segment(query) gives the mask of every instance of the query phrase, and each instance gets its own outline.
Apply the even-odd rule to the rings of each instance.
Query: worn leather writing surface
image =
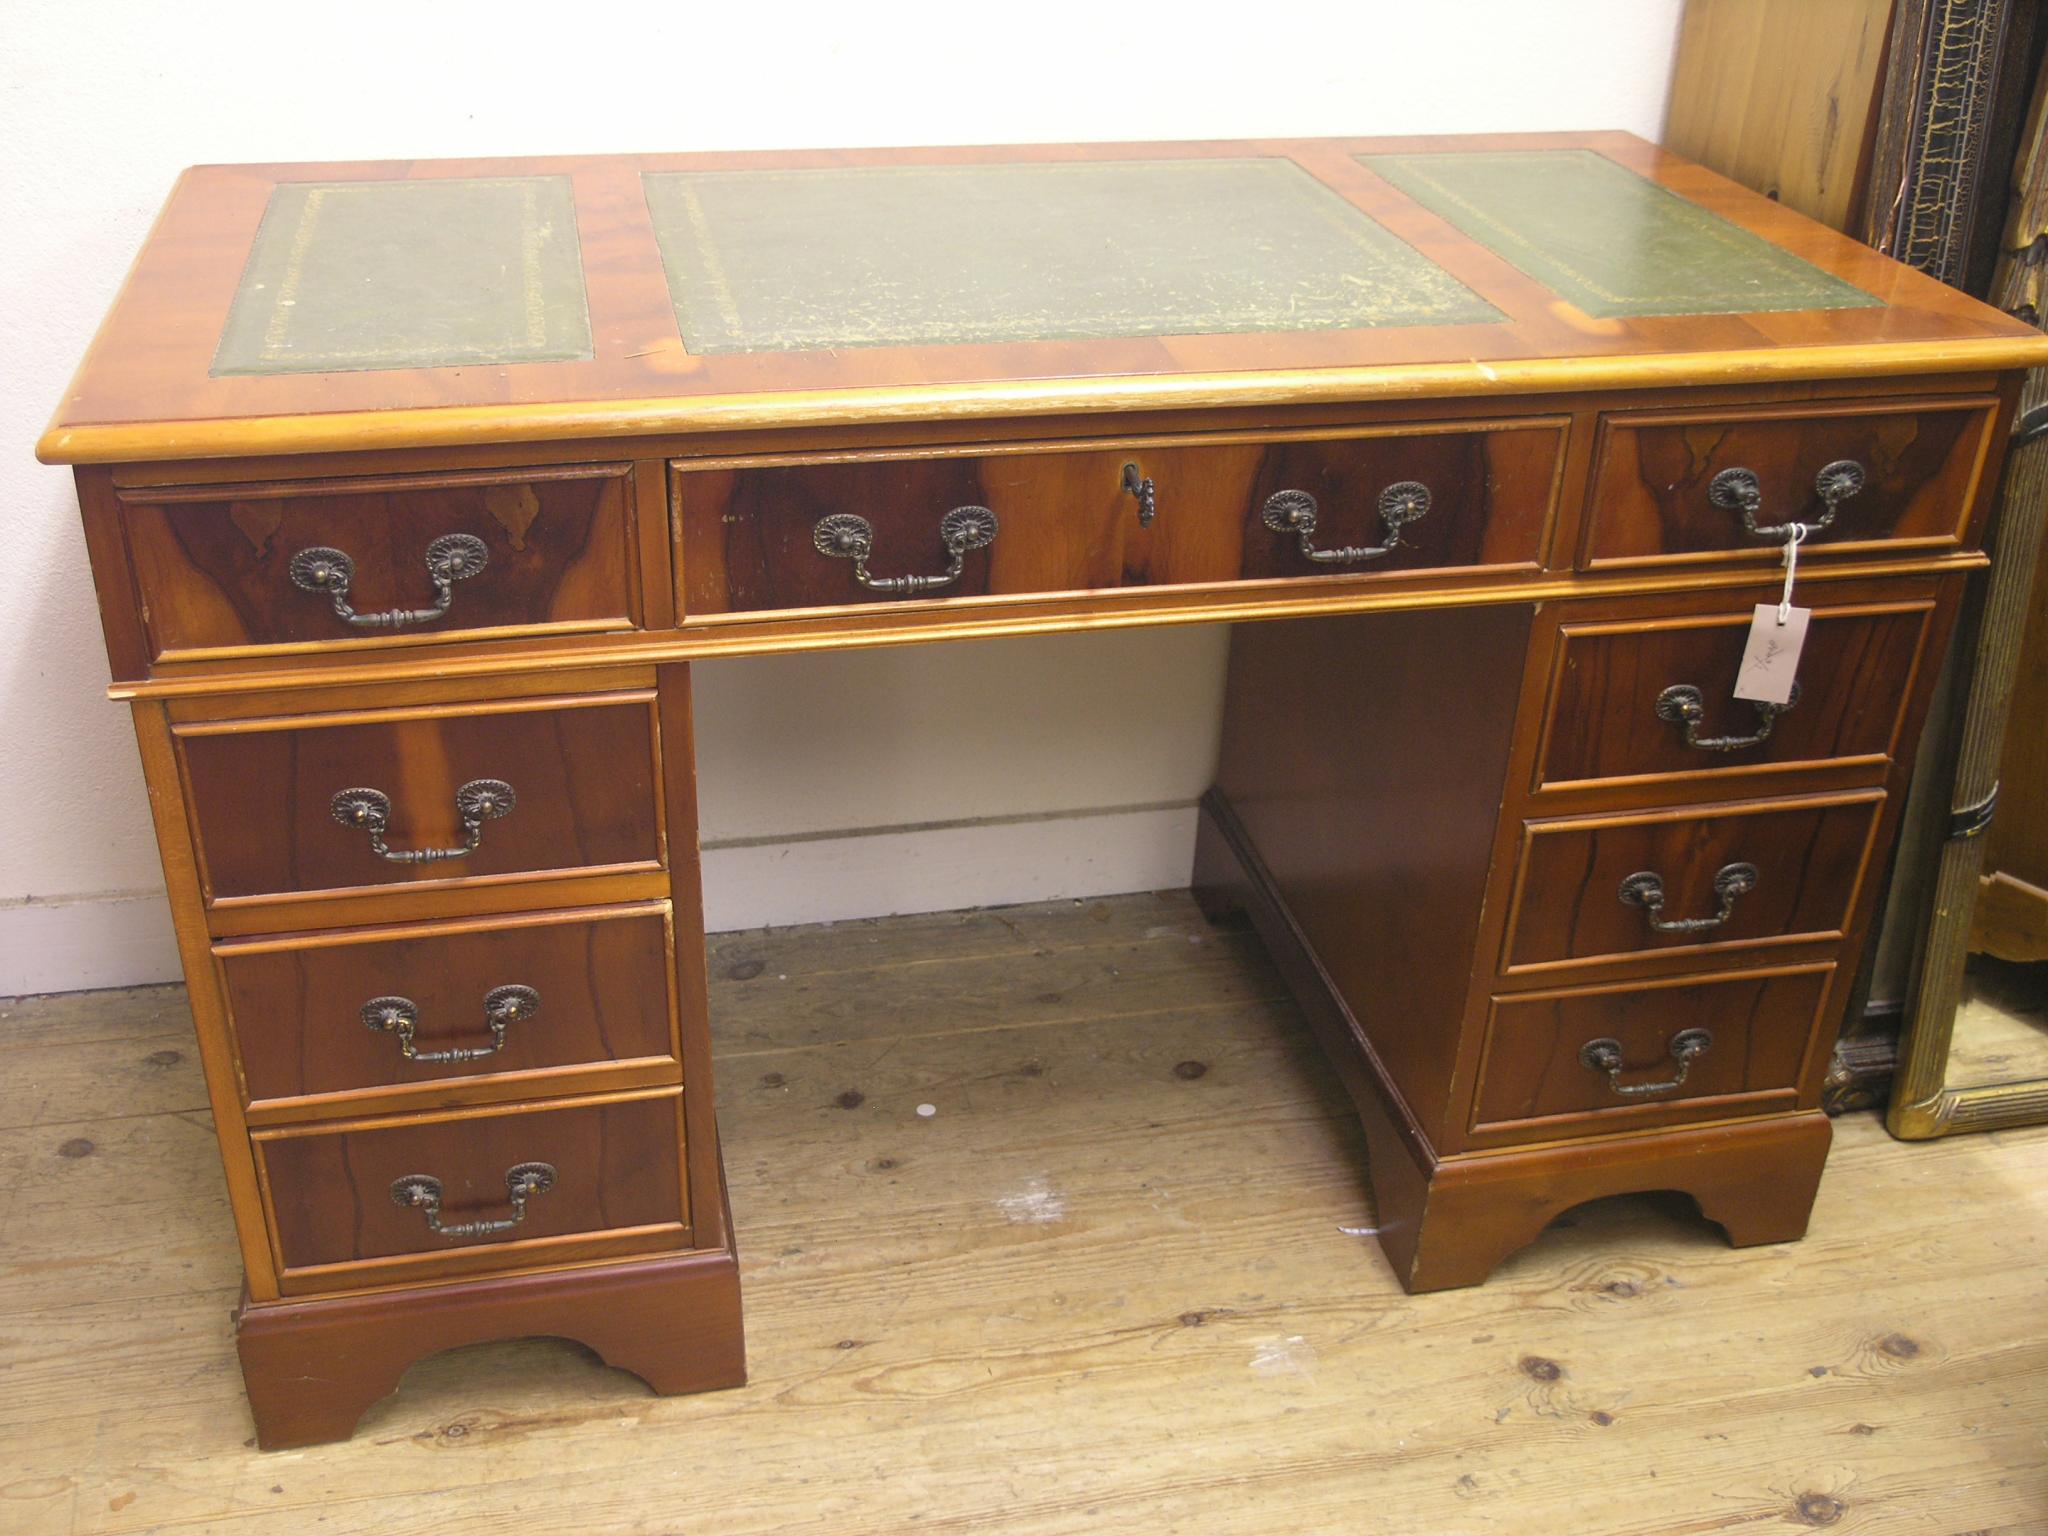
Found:
[[[1492,322],[1503,318],[1495,308],[1297,166],[1280,158],[1244,158],[648,173],[643,181],[684,343],[697,354]]]
[[[192,168],[178,186],[36,452],[48,462],[105,464],[585,439],[1067,413],[1518,396],[1531,391],[1660,388],[1690,376],[1728,386],[1912,374],[1984,375],[2034,366],[2048,350],[2041,332],[1625,133],[1227,143],[648,155]],[[1607,176],[1686,225],[1743,244],[1773,275],[1737,294],[1627,296],[1647,312],[1594,319],[1362,164],[1459,151],[1526,168],[1613,164],[1674,194],[1661,201],[1619,172]],[[455,198],[440,182],[533,186],[550,236],[570,237],[560,177],[572,184],[589,319],[545,282],[537,332],[520,297],[476,345],[472,302],[498,284],[455,283],[455,303],[439,310],[417,301],[471,261],[500,280],[520,242],[432,224],[398,249],[435,258],[382,264],[398,303],[321,305],[308,267],[290,306],[277,299],[309,188],[427,183],[391,197]],[[1850,304],[1778,314],[1762,327],[1707,304]],[[1582,210],[1536,207],[1577,240],[1599,224]],[[545,274],[569,268],[567,247],[547,238],[530,246]],[[339,194],[320,197],[308,254],[316,257]],[[1615,260],[1603,228],[1567,266]],[[1659,260],[1648,276],[1668,285],[1675,265]]]
[[[1359,156],[1367,167],[1590,316],[1604,318],[1853,308],[1877,305],[1881,301],[1710,211],[1588,149],[1477,151]]]
[[[570,180],[563,176],[281,183],[269,199],[211,369],[215,376],[496,364],[583,359],[593,356]]]

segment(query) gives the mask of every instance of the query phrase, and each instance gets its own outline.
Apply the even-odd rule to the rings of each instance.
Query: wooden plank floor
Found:
[[[887,1532],[1676,1533],[1818,1528],[1914,1534],[2048,1531],[2048,1130],[1894,1144],[1869,1115],[1843,1122],[1807,1242],[1737,1254],[1674,1200],[1623,1199],[1578,1211],[1477,1290],[1405,1299],[1376,1250],[1359,1136],[1249,935],[1206,926],[1182,893],[718,937],[712,949],[720,1106],[745,1275],[753,1383],[737,1392],[664,1400],[560,1341],[486,1346],[423,1362],[345,1445],[266,1455],[253,1450],[228,1328],[237,1265],[180,991],[169,987],[0,1006],[0,1532],[309,1533]]]

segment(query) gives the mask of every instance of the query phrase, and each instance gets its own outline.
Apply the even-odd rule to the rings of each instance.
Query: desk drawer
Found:
[[[1562,625],[1535,787],[1540,789],[1602,781],[1741,773],[1761,768],[1849,761],[1880,767],[1895,752],[1935,603],[1921,600],[1906,603],[1815,607],[1802,654],[1798,696],[1790,708],[1757,705],[1733,698],[1753,614],[1753,603],[1733,603],[1720,612],[1666,618]]]
[[[797,460],[675,461],[672,492],[684,546],[681,602],[687,617],[934,599],[1005,597],[1148,586],[1219,584],[1342,576],[1389,579],[1448,568],[1531,569],[1540,564],[1555,497],[1565,424],[1548,418],[1363,432],[1021,447],[1009,450],[898,452]],[[860,570],[881,584],[912,578],[908,586],[864,586]]]
[[[1502,968],[1509,973],[1659,954],[1726,950],[1798,940],[1835,941],[1842,936],[1884,796],[1873,793],[1526,823]]]
[[[121,512],[153,658],[180,660],[279,648],[428,641],[490,633],[570,632],[638,628],[640,612],[630,467],[612,465],[496,474],[452,474],[122,492]],[[354,623],[336,611],[337,600],[360,615]]]
[[[1834,504],[1832,521],[1802,543],[1802,558],[1845,552],[1939,552],[1957,547],[1965,536],[1995,421],[1996,399],[1971,397],[1954,400],[1846,404],[1776,410],[1731,408],[1615,414],[1602,420],[1582,562],[1586,568],[1679,561],[1780,560],[1783,542],[1767,532],[1794,519],[1816,525]],[[1764,534],[1745,529],[1745,488],[1754,488],[1751,520]],[[1837,464],[1854,466],[1854,473],[1823,474]]]
[[[1824,964],[1765,971],[1495,997],[1475,1096],[1472,1129],[1475,1137],[1510,1140],[1593,1133],[1648,1121],[1696,1120],[1792,1108],[1808,1067],[1835,967]]]
[[[488,1270],[500,1270],[683,1246],[689,1219],[680,1171],[683,1127],[680,1095],[671,1092],[384,1122],[359,1121],[325,1129],[258,1132],[253,1139],[286,1295]],[[522,1169],[538,1174],[522,1201],[513,1194]]]
[[[299,893],[336,893],[385,886],[660,868],[665,854],[658,785],[659,740],[654,692],[650,691],[182,724],[175,729],[207,896],[215,904]]]
[[[636,1086],[616,1080],[618,1067],[638,1068],[641,1082],[680,1080],[668,904],[646,904],[475,921],[296,935],[216,945],[247,1098],[256,1114],[280,1118],[517,1097],[576,1088]]]

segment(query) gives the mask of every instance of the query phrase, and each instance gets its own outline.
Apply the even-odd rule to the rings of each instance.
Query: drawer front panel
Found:
[[[1822,965],[1773,972],[1686,979],[1654,984],[1495,997],[1472,1118],[1474,1135],[1537,1137],[1591,1131],[1621,1123],[1694,1119],[1791,1107],[1805,1073],[1834,967]]]
[[[1963,401],[1824,408],[1768,413],[1719,410],[1614,415],[1603,420],[1582,564],[1588,566],[1728,558],[1781,559],[1781,540],[1746,532],[1741,505],[1716,505],[1713,482],[1726,471],[1746,470],[1754,477],[1758,506],[1752,520],[1766,530],[1792,520],[1816,523],[1827,509],[1817,485],[1821,470],[1842,460],[1862,471],[1862,489],[1838,502],[1831,526],[1814,531],[1802,545],[1802,559],[1834,551],[1945,550],[1961,543],[1992,431],[1996,401],[1974,397]]]
[[[419,1269],[447,1272],[515,1266],[645,1245],[650,1236],[671,1247],[688,1220],[680,1174],[681,1100],[665,1095],[503,1112],[489,1111],[389,1125],[357,1122],[338,1130],[260,1134],[256,1139],[259,1167],[271,1206],[272,1228],[288,1289],[335,1288],[413,1277]],[[510,1221],[518,1209],[508,1193],[508,1172],[537,1162],[551,1169],[551,1187],[526,1197],[524,1218],[500,1230],[464,1234],[434,1232],[422,1207],[395,1202],[393,1184],[419,1175],[437,1181],[443,1226]],[[405,1256],[420,1256],[419,1264],[392,1264]]]
[[[1555,498],[1564,425],[1545,421],[1394,433],[962,455],[673,466],[674,495],[684,543],[682,602],[690,616],[889,602],[1322,577],[1392,577],[1451,568],[1521,569],[1539,564]],[[868,526],[868,573],[877,578],[945,575],[950,563],[940,520],[959,507],[986,507],[997,519],[992,542],[962,552],[959,575],[942,587],[893,594],[863,587],[851,558],[819,552],[816,529],[827,518],[856,516]],[[1282,490],[1313,499],[1313,549],[1386,549],[1384,556],[1323,563],[1302,552],[1300,532],[1267,526],[1263,509]],[[1427,511],[1402,523],[1419,502],[1396,493],[1392,526],[1381,511],[1382,496],[1405,483],[1426,488]],[[1141,523],[1141,496],[1126,486],[1126,465],[1151,486],[1152,522]]]
[[[1933,603],[1881,608],[1815,608],[1801,657],[1798,699],[1787,711],[1762,707],[1733,698],[1752,617],[1750,605],[1707,617],[1564,626],[1535,787],[1613,779],[1725,773],[1764,767],[1854,759],[1881,763],[1895,751]]]
[[[445,1085],[498,1076],[506,1094],[532,1091],[532,1074],[639,1060],[677,1065],[667,909],[665,904],[480,924],[433,924],[361,935],[346,931],[216,947],[249,1101],[283,1107],[312,1096],[387,1089],[431,1098]],[[494,1037],[494,1009],[503,1044]]]
[[[1823,941],[1841,937],[1884,797],[1875,793],[1832,801],[1793,801],[1756,807],[1711,807],[1701,811],[1567,819],[1526,823],[1506,948],[1506,972],[1678,951],[1725,949],[1801,939]],[[1712,925],[1666,932],[1651,925],[1659,922]]]
[[[573,470],[393,478],[124,493],[121,517],[137,576],[152,656],[162,659],[196,658],[251,649],[443,639],[490,631],[584,631],[634,628],[640,624],[630,473],[626,465]],[[335,550],[347,558],[345,604],[364,617],[401,610],[414,616],[400,625],[351,623],[334,609],[335,561],[307,558],[299,574],[324,569],[327,582],[310,590],[294,580],[293,559],[310,550]],[[432,617],[438,594],[429,549],[450,536],[469,541],[443,613]]]
[[[653,693],[633,694],[177,727],[208,896],[212,901],[512,875],[659,867],[664,854],[658,803],[658,737]],[[465,786],[495,782],[512,787],[511,809],[498,797],[476,823],[475,848],[459,857],[418,862],[394,861],[375,852],[368,825],[337,821],[336,796],[371,788],[389,802],[383,841],[392,853],[457,849],[471,841],[461,794]]]

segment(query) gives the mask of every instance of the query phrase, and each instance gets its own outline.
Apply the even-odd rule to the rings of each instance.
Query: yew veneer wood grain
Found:
[[[665,849],[655,787],[659,753],[653,693],[378,712],[300,719],[288,717],[179,728],[178,737],[208,892],[212,901],[527,874],[661,866]],[[339,791],[368,786],[392,802],[388,845],[395,851],[458,847],[465,839],[455,794],[462,785],[482,778],[510,783],[518,799],[509,814],[484,822],[478,848],[462,858],[426,863],[391,862],[375,853],[365,830],[336,822],[330,803]]]
[[[1718,777],[1768,767],[1847,760],[1880,764],[1894,752],[1912,694],[1911,686],[1935,604],[1933,600],[1882,605],[1833,605],[1809,592],[1802,600],[1814,603],[1799,667],[1800,695],[1792,708],[1772,717],[1734,696],[1754,607],[1733,605],[1718,613],[1629,623],[1564,625],[1538,769],[1537,787],[1653,777]],[[1755,736],[1768,724],[1768,735],[1754,745],[1722,750],[1686,743],[1684,723],[1659,716],[1657,703],[1667,690],[1682,685],[1698,690],[1705,714],[1694,735],[1702,741]]]
[[[924,456],[896,453],[785,463],[675,463],[673,470],[687,616],[898,601],[860,586],[850,560],[820,553],[812,541],[815,524],[836,513],[860,516],[874,529],[873,576],[940,575],[948,566],[938,527],[945,512],[960,506],[986,506],[999,520],[994,543],[965,555],[961,577],[928,597],[940,599],[1340,575],[1368,577],[1460,568],[1535,569],[1542,557],[1563,450],[1563,421],[1549,416],[1524,423],[1450,424],[1325,437],[1278,434],[1232,443],[1136,440],[1088,449]],[[1280,490],[1304,491],[1317,501],[1316,548],[1384,547],[1388,532],[1377,511],[1382,491],[1404,481],[1426,486],[1432,506],[1383,557],[1351,564],[1321,564],[1302,555],[1297,538],[1265,527],[1260,513],[1267,499]],[[1124,481],[1126,464],[1153,486],[1156,515],[1148,527]]]
[[[1859,464],[1867,477],[1861,492],[1840,502],[1831,527],[1814,532],[1801,547],[1802,559],[1849,551],[1955,548],[1965,539],[1968,520],[1985,506],[1974,494],[1989,446],[2000,430],[1996,400],[1966,398],[1903,406],[1854,404],[1808,410],[1663,412],[1614,415],[1603,421],[1582,562],[1589,570],[1623,564],[1732,558],[1780,560],[1782,543],[1747,534],[1738,511],[1715,506],[1709,496],[1714,477],[1733,467],[1754,473],[1761,491],[1760,526],[1817,521],[1825,510],[1814,489],[1820,469],[1843,459]]]
[[[267,647],[385,646],[476,634],[623,630],[641,624],[630,468],[625,465],[596,466],[506,474],[448,474],[120,493],[121,515],[155,659],[190,659]],[[481,539],[488,556],[484,569],[455,583],[448,611],[440,618],[392,629],[355,627],[336,614],[330,597],[295,586],[289,568],[294,555],[309,548],[336,548],[354,563],[347,601],[359,613],[427,609],[436,597],[425,557],[433,540],[451,534]]]
[[[280,1112],[307,1112],[306,1100],[383,1089],[382,1102],[438,1098],[450,1090],[530,1094],[532,1074],[626,1062],[657,1063],[679,1073],[666,903],[511,919],[323,933],[216,946],[248,1100]],[[364,1025],[362,1007],[374,997],[401,996],[417,1006],[416,1050],[422,1055],[492,1046],[485,1007],[486,994],[507,985],[530,987],[538,997],[533,1013],[510,1024],[502,1050],[469,1061],[437,1062],[406,1058],[396,1033]]]
[[[682,1116],[680,1096],[674,1093],[390,1121],[353,1122],[343,1128],[261,1132],[254,1137],[287,1295],[488,1269],[501,1271],[607,1252],[687,1247],[687,1205],[679,1175]],[[529,1161],[553,1165],[553,1188],[530,1197],[521,1224],[501,1233],[462,1238],[432,1232],[420,1210],[393,1202],[393,1181],[418,1173],[441,1181],[443,1222],[449,1225],[510,1217],[506,1172]],[[604,1243],[549,1241],[610,1234]]]
[[[1790,970],[1509,995],[1495,999],[1473,1113],[1477,1141],[1539,1140],[1611,1129],[1791,1109],[1812,1050],[1818,1014],[1835,967],[1825,964]],[[1670,1090],[1632,1099],[1614,1089],[1605,1072],[1588,1068],[1580,1054],[1591,1041],[1614,1040],[1621,1047],[1621,1086],[1636,1089],[1674,1079],[1677,1069],[1670,1043],[1683,1030],[1708,1030],[1713,1042],[1689,1062],[1682,1084]]]
[[[1693,810],[1527,823],[1502,970],[1507,974],[1652,954],[1701,953],[1804,939],[1835,940],[1842,935],[1884,796],[1876,792],[1854,797],[1714,806]],[[1703,932],[1660,932],[1652,928],[1646,908],[1621,900],[1623,881],[1642,871],[1662,880],[1665,921],[1709,920],[1719,910],[1714,881],[1719,871],[1738,862],[1756,868],[1755,887],[1735,899],[1726,921]]]

